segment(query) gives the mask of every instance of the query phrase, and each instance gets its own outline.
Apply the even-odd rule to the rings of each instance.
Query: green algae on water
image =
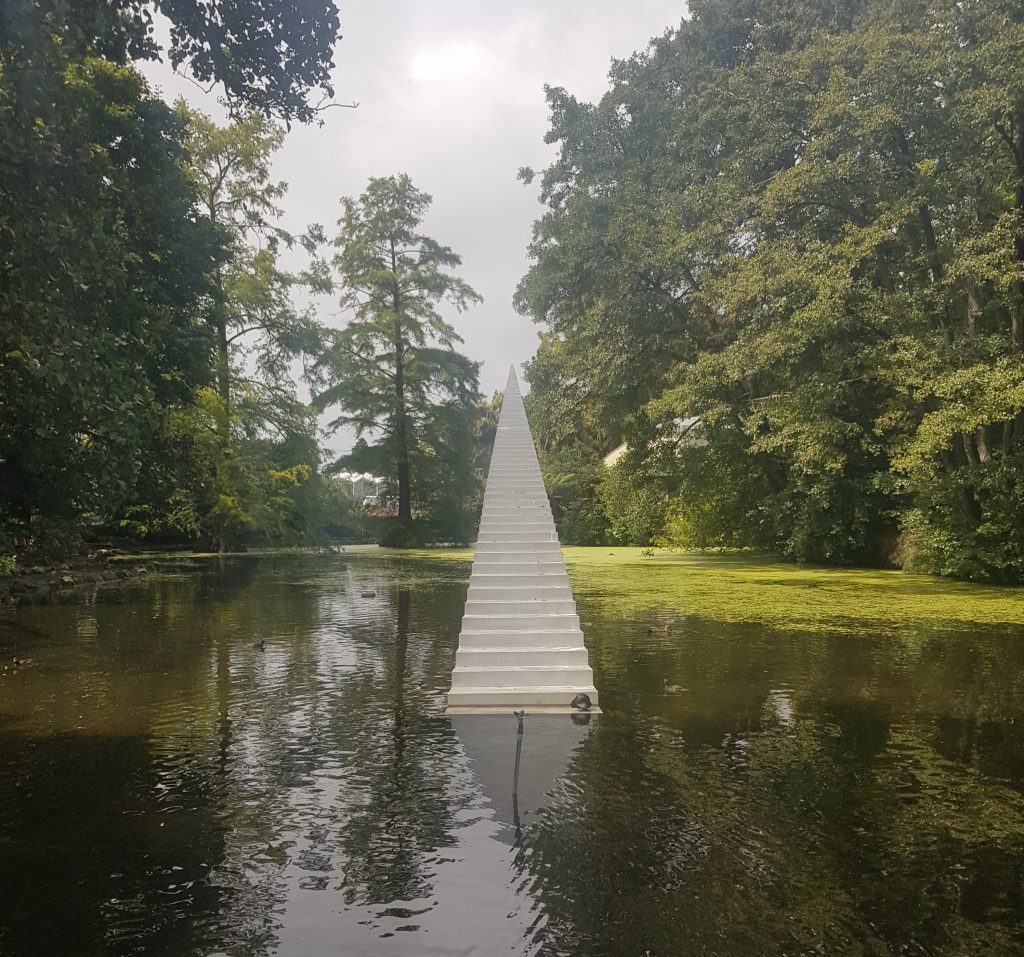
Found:
[[[973,624],[1024,625],[1024,589],[981,586],[887,570],[800,566],[755,556],[662,552],[646,556],[637,548],[567,548],[563,551],[575,593],[587,595],[591,604],[619,618],[643,612],[666,616],[685,616],[727,622],[756,622],[775,629],[819,631],[897,631],[911,627],[969,628]]]

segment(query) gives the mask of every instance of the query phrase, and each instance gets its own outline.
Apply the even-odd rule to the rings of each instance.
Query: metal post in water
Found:
[[[514,825],[518,831],[520,827],[518,808],[518,785],[524,729],[524,719],[526,715],[525,709],[521,711],[512,712],[517,719],[517,739],[514,769],[513,789],[512,798]]]

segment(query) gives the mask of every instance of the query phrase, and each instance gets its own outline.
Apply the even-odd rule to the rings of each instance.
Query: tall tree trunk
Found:
[[[400,522],[411,522],[411,494],[408,423],[405,394],[404,362],[405,352],[400,319],[396,318],[394,323],[395,367],[395,429],[396,459],[399,501],[398,517]]]
[[[931,283],[935,285],[942,281],[944,274],[944,266],[939,249],[932,216],[928,204],[922,201],[918,204],[916,217],[923,241],[926,265]],[[910,183],[914,182],[916,178],[914,171],[915,163],[905,131],[901,128],[897,128],[897,143],[903,156]],[[943,296],[941,310],[935,317],[948,345],[953,342],[953,332],[950,324],[949,305],[947,297]]]
[[[216,426],[218,440],[215,462],[215,484],[217,497],[224,495],[230,487],[230,477],[228,473],[228,462],[231,452],[231,399],[230,358],[228,334],[228,317],[222,268],[218,263],[215,272],[213,294],[213,320],[217,333],[216,385],[219,398]],[[228,550],[228,537],[225,526],[220,520],[215,520],[212,531],[213,544],[220,553]],[[205,199],[212,224],[219,225],[217,205],[217,190],[215,187]]]
[[[1007,123],[996,122],[994,127],[1009,149],[1015,172],[1015,204],[1016,220],[1014,234],[1014,258],[1018,265],[1024,264],[1024,102],[1019,102]],[[1015,278],[1011,286],[1009,309],[1011,324],[1011,344],[1014,352],[1024,351],[1024,281]]]
[[[231,452],[231,359],[227,339],[227,310],[224,300],[219,267],[218,267],[213,308],[213,322],[217,331],[217,358],[216,371],[217,393],[220,399],[217,405],[217,449],[214,464],[214,478],[217,496],[231,494],[231,480],[228,469]],[[229,544],[227,530],[223,523],[219,520],[214,523],[212,530],[213,546],[219,552],[226,552]]]
[[[216,422],[218,441],[215,465],[217,495],[224,495],[230,488],[231,482],[228,470],[231,453],[231,398],[230,359],[227,322],[227,311],[223,293],[221,275],[218,267],[214,308],[214,320],[218,334],[216,373],[217,390],[220,399]],[[219,552],[227,551],[229,542],[225,527],[218,520],[213,531],[214,544]]]
[[[988,435],[988,426],[982,425],[977,428],[975,435],[975,442],[977,449],[979,462],[987,462],[990,458],[990,451]]]
[[[228,319],[222,267],[219,263],[215,272],[213,295],[213,317],[218,336],[217,347],[216,380],[220,403],[217,426],[220,448],[218,470],[229,454],[230,448],[231,393],[230,370],[230,359],[228,333]],[[217,204],[217,191],[213,190],[206,199],[206,203],[211,221],[215,226],[219,226]]]
[[[403,304],[398,279],[398,254],[393,237],[390,243],[391,262],[394,285],[392,295],[394,317],[395,380],[395,427],[396,463],[399,502],[398,517],[400,523],[411,523],[411,509],[410,439],[405,391],[405,346],[401,320]]]

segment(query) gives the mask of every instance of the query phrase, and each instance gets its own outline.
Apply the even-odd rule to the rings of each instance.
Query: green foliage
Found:
[[[403,176],[372,179],[359,199],[343,198],[335,264],[341,276],[342,304],[352,315],[345,327],[331,333],[319,370],[322,388],[317,400],[321,408],[337,406],[342,410],[331,427],[351,426],[358,436],[354,449],[334,466],[384,476],[395,489],[398,523],[410,528],[392,533],[388,540],[410,544],[429,537],[443,541],[466,542],[472,534],[472,513],[478,500],[480,475],[472,466],[477,452],[475,440],[478,365],[454,350],[461,339],[436,309],[443,300],[461,311],[481,298],[451,271],[462,263],[455,253],[417,230],[432,200]],[[415,516],[419,529],[411,530]]]
[[[691,5],[692,17],[641,54],[613,66],[610,89],[597,105],[581,104],[562,89],[547,90],[558,158],[542,177],[546,212],[535,226],[531,268],[517,292],[517,305],[549,329],[528,372],[535,396],[530,415],[552,427],[557,445],[581,441],[602,454],[624,439],[640,453],[633,467],[645,470],[652,428],[699,416],[708,446],[700,452],[681,448],[668,467],[678,491],[666,516],[665,540],[767,548],[801,561],[864,562],[903,552],[924,568],[967,577],[1020,582],[1021,449],[1024,438],[1024,397],[1020,390],[1024,344],[1024,84],[1013,53],[1024,40],[1024,17],[1016,4],[925,0],[897,6],[877,0],[835,5],[722,0]],[[655,522],[654,498],[631,502],[622,478],[608,479],[604,505],[612,523],[632,508]]]
[[[40,545],[44,529],[76,521],[82,513],[108,513],[130,497],[143,465],[142,451],[158,426],[161,406],[182,401],[209,376],[209,337],[196,313],[208,287],[201,264],[216,254],[213,230],[194,215],[192,190],[182,171],[180,122],[133,70],[95,58],[71,62],[57,39],[42,36],[31,57],[0,59],[0,135],[5,147],[0,169],[0,408],[0,496],[4,511],[18,523],[23,549]]]
[[[496,392],[490,400],[479,400],[476,405],[476,422],[474,431],[476,442],[475,467],[481,476],[486,476],[489,471],[491,457],[503,400],[503,393]],[[482,509],[482,486],[479,504]]]
[[[657,541],[666,523],[669,501],[658,478],[624,463],[620,463],[604,472],[597,490],[604,512],[608,517],[610,538],[617,544],[633,546],[649,546]]]
[[[316,225],[300,240],[278,227],[281,211],[276,205],[288,187],[270,178],[271,158],[283,141],[283,131],[258,113],[248,113],[223,129],[179,101],[176,109],[186,123],[190,175],[203,211],[225,240],[225,256],[212,264],[207,316],[216,338],[216,403],[203,396],[204,412],[213,415],[217,441],[212,454],[203,457],[213,476],[203,484],[213,489],[198,526],[222,550],[254,537],[279,541],[294,540],[298,518],[283,515],[298,508],[283,491],[280,478],[274,479],[278,454],[302,445],[305,456],[285,469],[301,466],[309,476],[316,470],[318,460],[311,413],[297,401],[291,368],[297,360],[316,355],[320,349],[320,328],[309,314],[295,310],[290,292],[303,279],[283,271],[278,264],[279,247],[300,242],[312,253],[321,230]]]
[[[598,491],[601,484],[601,461],[595,454],[579,443],[550,451],[540,450],[540,460],[545,486],[550,499],[553,515],[561,543],[571,545],[599,545],[605,542],[608,532],[608,521]],[[543,431],[533,426],[537,435],[544,435]]]
[[[136,30],[147,19],[146,6],[16,2],[0,8],[0,396],[0,553],[23,556],[74,551],[84,529],[148,539],[213,541],[222,547],[247,541],[294,541],[317,534],[318,456],[312,412],[296,400],[291,364],[319,348],[317,325],[291,308],[290,290],[299,279],[280,271],[275,254],[282,243],[302,242],[312,253],[320,230],[295,239],[276,227],[276,202],[285,187],[269,179],[269,157],[282,140],[281,130],[260,115],[246,114],[223,131],[201,115],[165,105],[125,61],[145,52]],[[260,108],[286,104],[269,85]],[[199,35],[177,22],[175,46]],[[236,16],[229,7],[202,16]],[[293,93],[305,80],[288,81]],[[262,16],[257,4],[245,16]]]
[[[289,422],[279,424],[279,431],[269,430],[258,390],[244,390],[230,417],[232,440],[230,454],[224,457],[219,430],[224,414],[218,391],[209,387],[198,390],[195,403],[175,411],[169,416],[161,454],[155,457],[146,496],[124,509],[117,524],[120,532],[155,541],[187,540],[230,548],[251,544],[299,544],[324,538],[324,480],[317,473],[319,458],[312,412],[295,401]]]
[[[333,93],[330,81],[334,45],[340,30],[338,11],[333,0],[305,0],[300,4],[284,4],[263,0],[222,0],[216,3],[197,3],[192,0],[6,0],[0,7],[0,45],[12,55],[24,55],[42,35],[55,34],[73,57],[96,53],[121,66],[132,60],[157,59],[164,54],[156,40],[153,14],[157,11],[170,22],[170,40],[166,54],[175,68],[185,65],[200,83],[220,83],[229,103],[258,109],[263,114],[309,121]],[[323,98],[317,103],[309,103],[308,94],[319,89]]]
[[[336,540],[358,542],[366,540],[368,535],[366,517],[359,503],[354,500],[349,485],[329,475],[321,473],[315,477],[319,485],[318,496],[319,510],[316,516],[316,525],[323,541]]]

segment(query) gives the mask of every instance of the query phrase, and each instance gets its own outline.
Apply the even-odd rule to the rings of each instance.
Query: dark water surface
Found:
[[[1019,625],[985,619],[898,629],[803,629],[709,617],[692,607],[670,635],[648,635],[647,624],[667,618],[661,596],[644,607],[644,577],[582,566],[570,569],[605,714],[587,724],[536,716],[526,718],[520,788],[511,801],[516,731],[512,717],[447,719],[442,715],[469,572],[469,561],[363,554],[332,557],[235,559],[132,586],[102,590],[93,602],[0,610],[0,660],[31,656],[34,668],[0,673],[0,955],[521,955],[959,955],[1024,953],[1024,642]],[[686,569],[656,575],[658,594],[687,587]],[[674,697],[660,693],[664,676],[687,689]]]

